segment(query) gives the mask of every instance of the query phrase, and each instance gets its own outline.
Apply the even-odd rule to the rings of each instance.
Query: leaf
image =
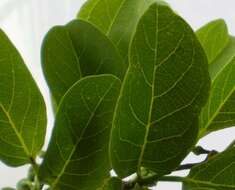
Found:
[[[119,178],[111,177],[113,178],[108,178],[108,179],[104,185],[104,186],[96,190],[121,190],[122,188],[122,180],[119,179]]]
[[[120,177],[125,177],[137,171],[140,176],[141,166],[149,169],[161,176],[176,168],[194,144],[197,136],[198,128],[198,118],[201,108],[207,100],[209,88],[209,77],[206,57],[192,29],[177,15],[167,6],[162,4],[154,3],[143,16],[140,21],[130,49],[130,65],[123,83],[120,95],[115,112],[112,130],[112,135],[110,149],[110,155],[112,162],[112,166]]]
[[[65,190],[80,189],[93,190],[104,186],[104,184],[109,176],[110,166],[107,152],[110,133],[110,127],[113,116],[113,112],[119,92],[120,86],[120,80],[111,75],[88,76],[80,80],[72,86],[62,99],[57,112],[55,124],[51,140],[42,165],[39,171],[39,175],[42,181],[51,185],[51,189],[67,189]]]
[[[105,34],[110,38],[113,43],[117,46],[121,54],[127,62],[128,54],[128,49],[133,35],[136,29],[139,20],[142,15],[155,0],[107,0],[103,1],[99,0],[88,0],[83,6],[80,10],[79,15],[78,13],[78,18],[83,19],[94,24],[96,26]]]
[[[202,137],[213,131],[214,131],[228,127],[231,127],[235,125],[235,101],[234,103],[235,94],[235,38],[228,35],[225,31],[227,27],[223,21],[219,20],[208,24],[199,30],[201,36],[204,42],[204,47],[206,52],[211,52],[209,56],[210,56],[213,61],[209,63],[209,69],[210,75],[212,82],[212,86],[209,99],[206,105],[203,109],[201,115],[200,133],[199,137]],[[208,36],[207,41],[204,36]],[[227,38],[229,40],[227,43]],[[220,52],[219,54],[216,52]]]
[[[200,41],[207,55],[209,63],[212,63],[216,58],[223,50],[227,45],[229,42],[229,37],[228,30],[226,24],[223,19],[218,19],[207,24],[198,30],[197,33],[198,38]]]
[[[191,169],[189,176],[186,179],[184,185],[183,190],[234,190],[235,188],[235,181],[234,177],[235,169],[235,149],[234,147],[221,153],[202,164]]]
[[[113,74],[121,79],[122,79],[126,70],[126,66],[123,61],[117,50],[108,38],[89,23],[79,20],[75,20],[64,26],[57,26],[51,29],[45,37],[42,49],[42,65],[45,76],[53,97],[54,104],[58,105],[59,101],[70,87],[81,78],[89,75],[104,74]]]
[[[0,97],[0,159],[6,164],[10,166],[20,166],[31,162],[31,159],[35,158],[42,147],[44,140],[46,128],[46,110],[43,98],[36,84],[18,52],[3,31],[0,31],[0,90],[1,88]]]

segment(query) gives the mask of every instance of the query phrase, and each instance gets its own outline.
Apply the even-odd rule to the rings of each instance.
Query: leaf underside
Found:
[[[109,176],[110,166],[108,156],[108,148],[111,122],[113,116],[113,112],[120,89],[120,80],[111,75],[101,75],[97,76],[90,76],[82,79],[73,85],[62,99],[57,112],[55,124],[49,146],[42,165],[39,171],[40,179],[45,182],[51,185],[51,189],[58,189],[75,190],[79,189],[83,190],[93,190],[103,187]]]
[[[43,146],[46,128],[46,107],[42,96],[38,88],[20,55],[3,31],[0,31],[0,53],[1,57],[0,62],[0,68],[1,72],[0,77],[0,89],[1,87],[0,97],[0,159],[9,166],[20,166],[30,162],[30,159],[34,159],[42,147]]]
[[[225,22],[221,20],[217,20],[208,24],[198,31],[198,36],[205,50],[210,58],[209,67],[210,76],[212,81],[212,85],[209,99],[206,105],[203,109],[201,114],[200,129],[200,133],[199,137],[203,137],[210,132],[222,129],[227,127],[231,127],[235,125],[235,60],[235,38],[230,36],[229,36]]]
[[[171,10],[168,6],[156,3],[151,6],[141,19],[138,25],[130,50],[130,65],[123,83],[120,96],[116,107],[112,131],[110,150],[112,165],[119,176],[124,177],[129,175],[137,171],[140,175],[140,168],[145,167],[155,172],[160,176],[166,174],[175,169],[186,155],[191,147],[195,142],[198,130],[198,115],[207,98],[210,84],[206,57],[192,29],[177,15]]]

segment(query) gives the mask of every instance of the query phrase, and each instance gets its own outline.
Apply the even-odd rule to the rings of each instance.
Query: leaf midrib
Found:
[[[148,118],[148,125],[146,126],[146,130],[143,144],[141,148],[140,158],[139,158],[137,167],[138,175],[141,175],[141,167],[144,155],[144,154],[146,147],[148,139],[150,127],[151,126],[152,112],[155,98],[154,100],[155,92],[154,93],[155,88],[154,87],[155,85],[156,71],[158,67],[156,65],[157,56],[158,52],[158,21],[159,23],[158,18],[159,20],[158,6],[156,6],[156,29],[155,38],[156,42],[155,42],[154,59],[154,67],[152,83],[152,91],[150,107]]]
[[[15,124],[10,115],[10,114],[5,108],[2,103],[0,103],[0,107],[3,111],[7,118],[9,123],[16,135],[19,141],[20,142],[23,149],[26,154],[26,155],[30,161],[30,159],[31,155],[29,150],[24,141],[24,140],[18,130]]]
[[[83,136],[86,131],[87,127],[88,127],[91,120],[93,118],[96,111],[104,99],[107,94],[108,94],[110,90],[113,86],[115,82],[116,81],[114,81],[107,90],[104,94],[100,99],[96,106],[97,107],[95,107],[93,112],[89,118],[87,123],[83,130],[82,131],[82,132],[79,138],[73,147],[69,156],[60,172],[57,176],[57,177],[52,184],[51,187],[53,189],[55,188],[59,181],[66,169],[73,155],[76,150],[77,146],[83,137]],[[76,84],[81,82],[81,80],[79,81],[73,85],[70,89],[72,89]],[[66,94],[71,90],[68,90],[68,91],[64,96],[65,98]],[[91,78],[94,76],[89,77]]]
[[[208,127],[212,124],[213,121],[217,116],[220,112],[221,108],[224,106],[227,101],[232,95],[235,91],[235,85],[231,90],[229,94],[226,97],[220,104],[212,116],[207,122],[205,126],[206,127],[203,127],[199,135],[199,137],[205,136],[204,135],[207,131]],[[235,56],[233,56],[229,61],[229,63],[224,66],[218,74],[217,74],[215,79],[213,80],[215,81],[217,79],[224,69],[226,69],[226,67],[230,66],[231,62],[235,61]],[[210,104],[209,107],[210,109]]]

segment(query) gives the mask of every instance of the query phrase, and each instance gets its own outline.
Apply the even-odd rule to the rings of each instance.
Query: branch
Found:
[[[202,163],[202,162],[198,163],[192,163],[181,165],[177,168],[176,169],[175,171],[183,170],[187,170],[192,168],[193,167],[198,165]]]

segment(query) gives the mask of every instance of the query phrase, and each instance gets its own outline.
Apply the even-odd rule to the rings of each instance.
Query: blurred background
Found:
[[[40,48],[43,38],[46,33],[52,26],[64,24],[75,18],[76,15],[80,7],[86,0],[0,0],[0,28],[4,30],[13,42],[23,57],[28,67],[31,71],[41,90],[46,100],[48,107],[48,126],[47,141],[44,148],[46,148],[50,135],[53,124],[53,118],[49,98],[49,92],[43,77],[40,65]],[[235,14],[234,10],[235,4],[234,0],[181,0],[167,0],[168,3],[196,30],[201,26],[209,21],[219,18],[223,18],[227,23],[231,34],[235,36]],[[217,132],[210,135],[201,140],[199,144],[208,149],[215,149],[221,151],[235,138],[235,128]],[[14,187],[16,182],[21,178],[25,177],[28,166],[17,168],[9,168],[0,163],[0,188],[7,186],[11,186]],[[159,183],[157,189],[158,190],[181,190],[181,185],[177,183]],[[202,156],[198,157],[191,155],[189,155],[184,162],[194,162],[205,159]],[[174,173],[175,174],[186,175],[187,171]]]

